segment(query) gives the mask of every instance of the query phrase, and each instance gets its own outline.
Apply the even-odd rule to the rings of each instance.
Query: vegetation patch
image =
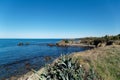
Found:
[[[96,71],[98,74],[99,75],[105,80],[120,80],[120,61],[119,63],[120,59],[120,46],[119,46],[113,45],[115,46],[110,46],[97,48],[95,49],[80,53],[72,54],[72,56],[74,59],[78,59],[80,64],[81,64],[86,67],[89,68],[89,66],[93,66],[93,67]]]
[[[98,76],[98,75],[92,67],[88,70],[85,69],[82,65],[78,64],[78,60],[72,60],[72,58],[70,58],[67,56],[62,56],[58,61],[53,64],[55,65],[47,65],[45,68],[45,70],[43,74],[41,74],[40,79],[41,80],[102,80],[100,76]]]

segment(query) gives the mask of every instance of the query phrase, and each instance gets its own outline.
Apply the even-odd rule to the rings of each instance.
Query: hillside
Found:
[[[119,64],[120,58],[120,46],[114,45],[116,46],[111,45],[113,46],[108,46],[104,47],[96,48],[92,50],[84,51],[86,52],[75,53],[71,55],[72,57],[73,58],[78,59],[80,64],[82,64],[86,69],[90,67],[91,66],[93,66],[96,71],[104,80],[120,80],[120,62]]]

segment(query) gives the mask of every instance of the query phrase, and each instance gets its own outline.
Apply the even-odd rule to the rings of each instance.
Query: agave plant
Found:
[[[103,80],[101,79],[100,78],[95,72],[92,67],[89,71],[86,71],[82,66],[82,65],[77,64],[77,60],[74,60],[73,62],[72,58],[68,58],[70,57],[63,55],[65,56],[61,56],[59,60],[55,63],[53,64],[55,65],[48,65],[45,67],[45,71],[44,73],[40,75],[40,80]]]

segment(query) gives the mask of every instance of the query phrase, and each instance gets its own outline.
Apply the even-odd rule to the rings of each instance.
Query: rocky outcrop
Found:
[[[49,43],[49,44],[46,45],[52,47],[55,46],[57,45],[55,44]]]
[[[20,46],[23,46],[25,44],[21,42],[16,45]]]
[[[51,60],[51,57],[49,56],[45,56],[44,58],[47,63],[49,60]]]
[[[28,42],[25,43],[21,42],[16,45],[19,46],[30,45],[30,43]]]

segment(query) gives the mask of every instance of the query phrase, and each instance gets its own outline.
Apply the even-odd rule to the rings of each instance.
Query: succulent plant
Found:
[[[92,67],[89,71],[86,71],[82,66],[82,65],[77,64],[77,60],[74,60],[73,62],[72,58],[68,58],[70,57],[64,55],[63,57],[62,55],[58,61],[53,64],[55,65],[48,65],[45,67],[45,71],[44,73],[40,75],[40,80],[101,80],[103,79],[99,79],[101,78],[96,74]]]

